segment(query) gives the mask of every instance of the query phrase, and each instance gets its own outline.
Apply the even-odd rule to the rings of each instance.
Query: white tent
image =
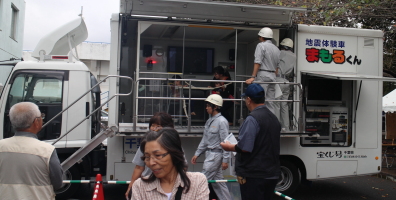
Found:
[[[389,112],[394,113],[396,110],[396,89],[386,95],[382,98],[382,109],[385,113]]]

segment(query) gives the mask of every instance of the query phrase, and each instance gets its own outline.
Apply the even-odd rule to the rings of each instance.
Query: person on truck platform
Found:
[[[215,88],[216,88],[215,93],[217,90],[217,94],[218,94],[224,99],[234,99],[234,85],[231,81],[230,83],[224,82],[212,82],[210,86],[210,87]],[[222,106],[220,110],[221,114],[226,118],[229,124],[229,125],[233,125],[233,118],[231,114],[230,113],[230,109],[231,109],[233,105],[233,101],[224,101]],[[214,68],[214,76],[213,80],[232,80],[230,75],[228,71],[226,70],[221,66],[218,66]],[[220,88],[214,84],[219,83],[221,87]]]
[[[144,160],[145,164],[151,169],[152,173],[147,177],[143,177],[136,180],[132,187],[132,200],[209,200],[209,191],[207,181],[204,175],[198,172],[187,172],[187,165],[184,160],[185,156],[181,144],[179,133],[174,128],[164,128],[158,132],[152,131],[147,133],[141,145],[142,151],[144,151],[144,156],[140,159]]]
[[[280,60],[280,52],[278,48],[273,44],[271,40],[273,37],[273,30],[267,27],[264,27],[259,31],[258,36],[260,42],[256,46],[253,72],[252,73],[252,77],[244,81],[248,84],[252,84],[254,80],[255,81],[260,82],[276,82],[276,68]],[[260,84],[264,89],[266,94],[265,99],[268,100],[275,100],[275,92],[276,84]],[[277,105],[272,101],[267,101],[266,105],[271,112],[275,114],[277,113],[276,110],[278,110]]]
[[[230,152],[225,151],[220,147],[220,142],[225,140],[228,135],[229,131],[229,126],[227,120],[222,116],[220,112],[220,108],[223,104],[223,100],[221,96],[217,94],[211,94],[205,101],[207,102],[206,109],[210,117],[205,124],[205,128],[203,136],[201,141],[194,155],[191,160],[191,164],[196,164],[197,159],[201,154],[205,152],[205,159],[202,172],[208,180],[222,180],[224,179],[222,170],[228,169],[228,161],[230,156]],[[212,184],[213,189],[215,192],[219,200],[227,200],[231,199],[231,197],[228,189],[226,183],[222,182],[223,183],[218,183]]]
[[[280,61],[277,67],[277,73],[276,82],[283,82],[288,83],[291,78],[294,69],[296,65],[296,55],[292,52],[293,46],[293,41],[289,38],[284,38],[280,44],[281,53],[280,54]],[[279,106],[276,106],[280,109],[276,112],[280,112],[275,115],[279,116],[279,120],[281,124],[282,130],[290,131],[289,106],[289,102],[274,102]],[[279,84],[282,94],[280,97],[276,98],[278,100],[289,100],[290,88],[291,86],[288,84]]]
[[[12,106],[9,113],[10,120],[13,127],[16,131],[14,136],[0,141],[0,199],[19,199],[40,200],[42,199],[55,200],[55,192],[53,191],[62,187],[63,172],[55,147],[44,142],[38,140],[37,133],[41,130],[43,123],[42,115],[37,105],[30,102],[21,102]]]

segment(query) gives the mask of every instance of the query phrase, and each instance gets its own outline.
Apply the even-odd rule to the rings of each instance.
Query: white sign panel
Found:
[[[339,72],[349,72],[356,73],[357,67],[364,63],[364,58],[359,57],[358,52],[358,47],[357,42],[358,40],[356,36],[344,36],[320,34],[306,33],[300,33],[298,38],[298,66],[299,70],[316,71]]]

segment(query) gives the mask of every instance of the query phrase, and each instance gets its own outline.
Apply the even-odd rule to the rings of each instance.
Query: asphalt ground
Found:
[[[312,181],[311,185],[301,185],[291,197],[297,200],[356,200],[363,199],[361,200],[396,199],[396,177],[391,174],[383,172],[377,175],[367,176],[361,176],[344,178],[321,180]],[[104,189],[105,199],[108,200],[118,199],[123,200],[127,185],[104,185]],[[92,199],[93,190],[94,184],[82,184],[80,190],[73,200],[88,200]],[[280,200],[285,198],[276,196],[273,200]],[[396,169],[394,169],[395,173],[396,175]]]
[[[396,182],[386,178],[375,175],[371,176],[363,176],[344,178],[313,181],[311,185],[301,185],[297,190],[291,197],[298,200],[300,199],[307,200],[356,200],[360,199],[365,200],[390,199],[396,199]],[[274,199],[276,200],[284,199],[285,198],[277,197]]]

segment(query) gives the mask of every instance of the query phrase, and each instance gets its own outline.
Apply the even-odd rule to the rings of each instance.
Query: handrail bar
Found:
[[[189,89],[189,98],[183,97],[142,97],[136,96],[136,99],[145,99],[180,100],[188,100],[191,104],[191,100],[204,100],[207,98],[191,98],[191,90],[194,89],[191,84],[191,82],[214,82],[214,80],[191,79],[187,79],[157,78],[140,78],[136,80],[136,86],[140,84],[138,83],[143,80],[149,80],[172,81],[180,81],[189,82],[189,85],[184,87],[183,85],[178,87],[184,89]],[[265,101],[280,102],[299,102],[299,109],[298,126],[299,132],[304,132],[303,109],[303,96],[304,95],[299,95],[299,100],[275,100],[277,99],[271,100],[267,100]],[[293,85],[297,86],[303,94],[303,87],[301,83],[289,82],[264,82],[254,81],[254,83],[263,84],[284,84]],[[246,81],[226,80],[215,80],[216,82],[239,83],[243,84]],[[134,125],[133,130],[136,131],[137,118],[135,117],[133,121]],[[242,99],[222,99],[225,101],[242,101]],[[190,130],[190,116],[191,115],[187,116],[188,120],[188,130]],[[208,87],[207,91],[215,88]],[[207,89],[200,86],[200,90]],[[139,116],[136,110],[135,116]],[[243,89],[241,86],[241,93],[243,93]],[[189,114],[190,112],[190,105],[189,107]],[[242,111],[241,115],[242,118]],[[241,109],[242,110],[242,106]]]
[[[182,73],[174,72],[138,72],[141,74],[148,74],[163,75],[182,75]]]
[[[89,90],[81,96],[71,104],[56,115],[50,120],[45,124],[44,124],[42,128],[43,128],[46,126],[57,117],[67,110],[76,103],[80,100],[87,94],[90,92],[101,83],[105,81],[107,79],[112,77],[123,78],[131,80],[132,85],[131,90],[129,93],[125,94],[115,94],[93,111],[87,116],[82,120],[75,126],[69,130],[69,131],[62,135],[53,142],[52,145],[56,144],[59,141],[73,130],[87,119],[90,117],[100,109],[107,103],[115,97],[118,96],[129,96],[133,91],[133,84],[134,82],[132,78],[127,76],[111,75],[109,75],[101,81],[99,82],[95,85]]]
[[[167,100],[199,100],[206,100],[206,98],[197,98],[179,97],[137,97],[137,99],[150,99]],[[267,101],[280,102],[300,102],[300,100],[269,100]],[[223,101],[241,101],[244,99],[228,99],[224,98]]]
[[[141,80],[155,80],[172,81],[177,81],[192,82],[190,81],[197,82],[224,82],[241,83],[245,83],[245,81],[226,80],[211,80],[193,79],[180,79],[162,78],[140,78],[136,81],[138,82]],[[297,85],[301,85],[301,83],[287,82],[263,82],[255,81],[252,83],[265,84],[284,84]],[[188,88],[188,86],[184,87],[181,88]]]

